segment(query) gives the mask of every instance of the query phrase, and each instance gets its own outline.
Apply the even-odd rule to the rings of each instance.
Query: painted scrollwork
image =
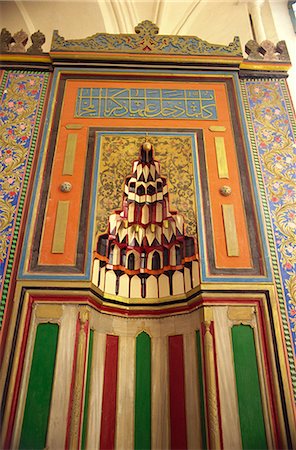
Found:
[[[242,56],[242,52],[239,39],[236,35],[235,39],[227,46],[209,43],[194,36],[184,36],[158,35],[158,27],[150,21],[146,20],[135,27],[136,34],[121,34],[115,35],[104,33],[99,33],[85,39],[75,40],[66,40],[58,34],[57,30],[54,31],[52,42],[51,51],[82,51],[95,52],[140,53],[180,55],[189,55],[196,56],[200,55],[223,56]]]
[[[1,233],[0,252],[0,276],[2,282],[8,260],[9,249],[13,238],[17,211],[19,204],[21,191],[25,181],[27,184],[26,173],[32,140],[32,136],[37,118],[37,111],[40,98],[40,94],[44,81],[44,75],[35,73],[17,71],[15,72],[10,72],[4,86],[3,91],[0,112],[0,229]]]
[[[281,274],[285,291],[287,309],[295,347],[296,339],[296,279],[295,275],[296,265],[296,178],[295,174],[296,160],[296,145],[285,99],[283,82],[276,80],[269,81],[247,81],[246,84],[253,125],[261,162],[261,166],[273,224],[276,247],[280,263]]]

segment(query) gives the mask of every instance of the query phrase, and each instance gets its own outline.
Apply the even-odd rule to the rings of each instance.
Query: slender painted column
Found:
[[[89,336],[88,354],[87,367],[86,381],[85,390],[84,406],[83,417],[82,436],[81,441],[81,450],[84,450],[86,447],[86,439],[88,423],[89,414],[90,392],[90,384],[92,364],[93,348],[93,341],[94,331],[90,329]]]
[[[86,307],[82,307],[79,312],[79,317],[77,322],[75,358],[74,359],[71,392],[68,419],[68,429],[65,446],[68,449],[75,450],[80,448],[82,421],[83,416],[82,411],[83,398],[84,392],[85,376],[87,349],[87,342],[89,330],[89,312]]]
[[[264,0],[254,0],[251,2],[249,2],[249,11],[251,15],[255,32],[257,42],[260,43],[266,39],[266,36],[264,27],[262,19],[262,15],[261,11]]]
[[[217,373],[215,349],[214,327],[214,323],[212,319],[212,310],[209,308],[204,308],[204,319],[202,325],[203,354],[204,364],[204,373],[207,413],[208,447],[208,449],[223,449],[222,441],[221,420],[219,408],[219,390],[217,381]]]

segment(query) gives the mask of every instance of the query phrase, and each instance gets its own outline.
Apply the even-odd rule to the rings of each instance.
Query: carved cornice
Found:
[[[282,40],[275,44],[268,40],[263,41],[259,44],[254,40],[249,40],[245,46],[245,50],[248,55],[248,61],[270,61],[268,62],[278,61],[290,63],[290,59],[287,47],[286,42]]]
[[[54,30],[51,48],[51,52],[81,52],[112,53],[126,53],[137,54],[141,53],[159,55],[178,55],[201,56],[232,56],[242,57],[242,51],[239,38],[236,36],[233,41],[227,46],[208,43],[195,36],[182,36],[158,35],[159,28],[150,21],[146,20],[135,27],[135,34],[116,34],[98,33],[85,39],[71,40],[66,40],[58,34],[58,30]]]
[[[0,49],[1,53],[27,53],[31,55],[38,55],[43,54],[42,46],[45,42],[45,35],[39,30],[31,35],[31,46],[27,48],[28,38],[28,34],[22,30],[18,31],[12,36],[10,32],[6,28],[2,28],[0,35]]]

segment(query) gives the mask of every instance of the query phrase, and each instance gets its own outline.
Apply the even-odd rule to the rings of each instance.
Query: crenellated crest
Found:
[[[104,53],[108,52],[121,53],[141,53],[165,55],[215,56],[242,56],[242,51],[239,38],[236,36],[233,41],[227,46],[212,44],[197,37],[193,36],[184,36],[158,35],[159,30],[157,25],[146,19],[135,27],[135,34],[118,34],[98,33],[84,39],[67,40],[59,34],[57,30],[54,30],[51,48],[52,52],[70,51],[81,52],[91,52]]]

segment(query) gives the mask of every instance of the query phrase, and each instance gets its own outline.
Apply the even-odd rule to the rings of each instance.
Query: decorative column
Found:
[[[83,399],[87,349],[87,341],[89,329],[89,312],[87,308],[81,307],[79,311],[79,314],[77,322],[75,351],[73,367],[72,384],[73,389],[71,393],[68,420],[68,429],[65,448],[73,450],[80,447],[81,434],[82,412]]]
[[[259,43],[265,40],[266,36],[264,26],[262,20],[261,9],[264,2],[264,0],[255,0],[253,1],[248,3],[249,11],[251,15],[255,33],[255,40]]]
[[[221,420],[219,406],[219,397],[218,378],[216,360],[215,341],[214,330],[213,313],[210,308],[204,308],[203,315],[203,321],[201,325],[203,350],[204,370],[205,389],[206,407],[207,434],[208,438],[208,449],[223,449],[221,426]]]

